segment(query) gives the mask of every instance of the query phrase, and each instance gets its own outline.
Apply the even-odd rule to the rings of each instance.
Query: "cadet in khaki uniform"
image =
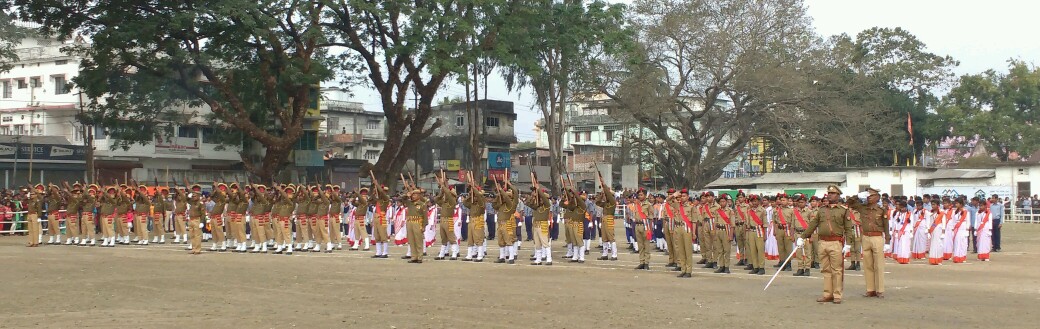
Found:
[[[174,193],[172,199],[171,210],[173,213],[173,218],[175,225],[175,239],[174,243],[189,243],[189,236],[190,228],[186,222],[188,218],[187,213],[188,204],[187,191],[181,187],[175,187]]]
[[[715,211],[716,216],[714,236],[715,240],[714,249],[718,269],[713,273],[730,273],[730,256],[732,245],[731,235],[734,229],[733,223],[736,216],[734,210],[730,206],[730,199],[728,194],[721,194],[719,197],[718,207]]]
[[[447,186],[443,172],[441,172],[441,176],[437,180],[440,187],[440,191],[435,197],[435,202],[439,208],[438,222],[437,227],[437,235],[436,239],[441,243],[441,248],[439,253],[435,260],[444,260],[447,253],[451,260],[456,260],[458,255],[458,241],[454,231],[454,212],[455,208],[458,203],[457,195],[452,187]]]
[[[736,215],[734,218],[734,237],[736,241],[737,249],[737,256],[738,262],[734,265],[739,266],[743,266],[748,265],[748,242],[746,234],[746,224],[749,220],[747,217],[747,212],[750,207],[747,202],[746,194],[742,191],[738,191],[737,196],[737,201],[734,210]]]
[[[63,183],[66,189],[64,197],[67,203],[66,208],[66,217],[67,221],[66,226],[66,245],[79,244],[81,232],[80,226],[81,222],[80,215],[83,200],[82,189],[82,184],[76,183],[70,188],[67,183]]]
[[[406,230],[411,258],[408,263],[422,263],[424,238],[423,231],[426,220],[426,210],[428,207],[428,201],[422,196],[422,192],[418,189],[411,189],[406,195],[402,196],[399,200],[406,208],[407,225]]]
[[[597,197],[595,202],[596,206],[601,208],[603,213],[600,230],[603,247],[603,254],[598,260],[606,260],[617,261],[617,249],[615,236],[615,222],[614,211],[617,205],[617,201],[614,195],[614,191],[610,187],[603,183],[601,178],[601,191]],[[546,201],[545,206],[546,217],[548,215],[549,207]],[[548,226],[544,230],[548,235]]]
[[[129,228],[127,224],[126,217],[132,205],[132,200],[129,195],[130,192],[125,184],[120,184],[117,189],[117,197],[115,203],[114,202],[115,208],[114,213],[115,231],[118,237],[118,243],[126,245],[130,243],[131,238],[130,237]]]
[[[312,247],[311,241],[312,237],[311,230],[311,220],[309,215],[310,207],[310,199],[307,192],[307,186],[301,185],[296,188],[297,192],[294,199],[295,205],[295,212],[297,223],[296,247],[302,251],[306,251]]]
[[[211,251],[227,251],[227,243],[224,230],[224,212],[228,201],[227,186],[222,183],[218,184],[213,184],[216,188],[210,196],[210,199],[215,203],[208,215],[208,219],[212,235],[213,235]]]
[[[777,196],[778,210],[773,211],[775,215],[773,220],[774,230],[774,236],[777,243],[778,253],[780,257],[779,264],[772,266],[778,269],[792,252],[792,235],[793,235],[791,223],[794,219],[794,213],[791,199],[785,194],[781,194]],[[791,271],[791,264],[790,262],[783,267],[782,271]]]
[[[514,216],[517,206],[517,191],[506,181],[504,181],[505,186],[497,186],[499,181],[496,180],[497,189],[495,198],[491,206],[496,210],[497,230],[497,238],[500,249],[500,256],[496,263],[504,263],[515,264],[516,253],[514,252],[516,221]]]
[[[24,201],[25,207],[27,211],[28,242],[27,247],[38,247],[41,240],[42,228],[42,224],[39,220],[43,210],[42,198],[42,194],[37,191],[30,192],[29,189],[23,189],[23,191],[27,196]]]
[[[525,203],[528,207],[532,209],[532,228],[535,253],[535,258],[532,265],[542,265],[545,259],[544,265],[552,265],[551,247],[549,238],[550,218],[550,205],[549,197],[541,188],[535,179],[532,178],[532,185],[531,192]],[[604,244],[608,238],[604,234]]]
[[[650,238],[647,233],[652,232],[649,227],[652,216],[653,207],[652,203],[648,200],[644,189],[640,188],[637,194],[637,198],[631,202],[629,210],[633,214],[632,223],[638,248],[640,265],[634,269],[640,269],[649,270],[650,254]]]
[[[805,232],[808,228],[808,220],[816,213],[806,208],[806,197],[802,194],[797,194],[794,198],[795,206],[793,209],[793,218],[788,220],[795,233],[799,236]],[[793,276],[810,276],[810,272],[812,260],[811,254],[813,242],[812,239],[807,239],[802,247],[796,248],[795,258],[798,264],[798,270]]]
[[[233,183],[226,188],[227,202],[226,212],[227,224],[227,233],[232,239],[234,244],[233,249],[234,252],[246,252],[246,247],[245,230],[244,213],[240,213],[241,206],[247,202],[240,191],[237,183]]]
[[[143,185],[139,185],[136,192],[132,193],[133,203],[133,220],[135,239],[139,245],[148,245],[149,231],[147,227],[150,221],[149,218],[151,214],[152,203],[150,198],[147,194],[147,187]]]
[[[388,258],[389,244],[387,210],[391,203],[391,199],[388,193],[388,188],[377,183],[372,186],[372,200],[375,206],[375,214],[371,224],[373,238],[377,241],[377,245],[382,244],[382,258]],[[379,250],[377,248],[377,255]],[[366,244],[366,250],[368,249]]]
[[[865,297],[873,297],[884,298],[884,246],[892,240],[889,229],[889,211],[877,204],[880,199],[879,190],[872,188],[868,188],[867,205],[862,205],[855,201],[849,206],[861,214],[861,220],[864,276],[866,281],[866,292]]]
[[[185,200],[180,203],[187,203],[185,206],[185,212],[188,217],[187,227],[189,234],[188,240],[190,244],[190,253],[194,255],[200,254],[202,249],[202,229],[204,226],[204,217],[206,216],[205,207],[201,200],[200,186],[196,185],[192,187],[193,192],[186,195],[181,191],[177,191],[179,196],[184,196]]]
[[[322,252],[321,246],[326,246],[326,252],[331,252],[332,246],[328,236],[328,214],[329,200],[321,192],[320,186],[311,186],[311,201],[307,215],[311,218],[311,232],[316,244],[311,252]]]
[[[157,187],[157,191],[154,196],[152,202],[152,207],[151,211],[153,226],[152,242],[154,243],[165,244],[166,226],[166,220],[168,217],[168,212],[171,211],[168,201],[169,193],[168,189],[164,187],[160,188]]]
[[[266,185],[253,185],[252,189],[253,193],[252,199],[253,203],[251,210],[252,221],[256,223],[256,230],[252,232],[251,237],[255,244],[252,253],[267,253],[267,241],[274,237],[268,236],[268,229],[270,226],[272,208]]]
[[[863,239],[861,221],[862,217],[859,211],[854,208],[850,208],[849,216],[854,225],[854,233],[855,237],[849,257],[850,261],[850,264],[847,270],[853,270],[857,271],[861,270],[862,248],[862,243]],[[853,196],[846,200],[848,205],[859,204],[857,197]]]
[[[80,212],[80,218],[82,234],[83,237],[80,244],[82,246],[88,245],[92,246],[96,246],[96,232],[94,210],[97,205],[97,195],[100,189],[98,185],[92,184],[88,186],[86,195],[81,199]]]
[[[678,261],[681,251],[677,251],[674,244],[675,238],[673,229],[678,219],[677,209],[678,203],[678,197],[676,189],[669,189],[666,197],[661,206],[662,210],[660,215],[661,223],[661,229],[665,242],[665,247],[668,257],[668,262],[665,267],[671,267],[675,270],[679,270],[679,266]]]
[[[41,184],[37,184],[35,187],[37,193],[41,195],[42,203],[47,206],[43,208],[46,210],[46,220],[48,224],[47,233],[49,235],[48,244],[61,244],[60,235],[60,217],[64,214],[58,211],[60,206],[61,200],[60,192],[53,185],[46,188]],[[44,217],[44,212],[41,212],[40,217]]]
[[[697,264],[704,264],[703,268],[714,268],[716,265],[716,258],[714,244],[716,231],[715,222],[717,216],[716,212],[718,205],[715,201],[714,193],[709,191],[702,194],[700,208],[698,212],[701,217],[701,221],[698,227],[698,233],[700,250],[702,258]]]
[[[469,178],[469,192],[466,198],[463,199],[463,204],[469,211],[469,217],[467,231],[467,236],[468,248],[467,255],[463,260],[465,261],[472,260],[476,262],[482,262],[486,251],[484,249],[483,245],[486,236],[485,227],[486,200],[484,196],[483,191],[474,181],[471,175]]]
[[[284,251],[286,255],[291,255],[293,251],[292,224],[292,216],[295,209],[295,204],[294,200],[295,188],[291,186],[287,186],[279,185],[277,188],[279,197],[272,209],[273,214],[277,222],[277,226],[276,230],[278,233],[275,240],[277,246],[274,254],[280,254]]]
[[[329,220],[330,234],[329,238],[334,245],[336,250],[342,250],[342,232],[341,228],[343,213],[343,201],[339,185],[326,185],[326,193],[330,202],[329,211]]]
[[[682,272],[677,277],[684,278],[688,278],[692,277],[693,256],[693,242],[696,232],[695,224],[700,218],[695,206],[690,202],[688,190],[684,188],[680,192],[670,197],[673,201],[672,210],[675,217],[673,228],[673,243],[678,269]]]
[[[103,241],[101,245],[103,247],[114,247],[117,238],[114,226],[116,222],[116,208],[119,201],[118,190],[115,186],[110,186],[106,188],[106,193],[99,199],[99,214],[101,223],[100,224]]]
[[[748,242],[748,248],[747,252],[748,256],[750,270],[749,274],[765,275],[764,264],[765,260],[764,245],[766,230],[766,212],[765,208],[761,206],[760,196],[756,195],[750,196],[750,207],[747,214],[749,221],[745,223],[746,229],[746,235]]]
[[[849,209],[839,205],[841,191],[836,185],[830,185],[827,190],[830,203],[827,207],[821,209],[814,217],[810,219],[808,228],[800,236],[795,243],[797,248],[803,247],[806,239],[810,238],[814,231],[820,235],[820,255],[821,271],[824,277],[824,284],[823,295],[816,302],[832,302],[839,305],[842,301],[843,281],[843,254],[851,248],[847,243],[853,233],[853,226],[847,215]]]

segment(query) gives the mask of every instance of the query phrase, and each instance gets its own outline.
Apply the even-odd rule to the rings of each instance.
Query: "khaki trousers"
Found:
[[[224,230],[224,224],[222,215],[210,215],[210,226],[213,237],[212,241],[215,243],[222,243],[226,241],[226,238]]]
[[[311,238],[309,233],[310,224],[309,219],[307,215],[297,215],[297,232],[296,241],[303,243],[307,243]]]
[[[821,241],[818,249],[820,253],[818,259],[821,265],[821,269],[824,279],[824,284],[823,297],[828,298],[841,299],[843,290],[843,255],[841,254],[843,246],[839,241]]]
[[[321,245],[324,245],[330,242],[329,236],[328,225],[328,216],[316,216],[313,221],[312,232],[314,236],[314,240]]]
[[[453,218],[441,218],[438,227],[437,236],[437,240],[441,242],[442,245],[453,245],[457,243],[457,239],[455,235],[453,222]]]
[[[793,245],[792,237],[785,234],[784,230],[777,229],[775,236],[777,243],[779,257],[781,262],[785,259],[790,255],[792,251]]]
[[[278,244],[287,245],[293,243],[292,236],[291,219],[287,216],[285,217],[278,217],[278,224],[275,230],[278,234],[275,239]]]
[[[106,216],[102,216],[101,228],[102,238],[114,238],[116,234],[115,233],[114,225],[116,224],[116,219],[114,215],[108,215]]]
[[[759,236],[753,231],[748,231],[746,234],[748,242],[748,249],[747,253],[750,261],[754,268],[764,268],[765,255],[764,252],[764,238]]]
[[[267,223],[263,229],[265,232],[265,237],[269,240],[275,239],[280,236],[279,226],[277,222],[268,213],[268,219]]]
[[[52,236],[56,236],[60,234],[60,218],[59,220],[60,213],[54,212],[47,215],[48,228],[47,231],[48,231],[48,235]]]
[[[254,242],[259,243],[264,243],[268,240],[267,229],[269,227],[270,215],[268,214],[259,214],[252,217],[252,221],[255,225],[251,234],[251,238]]]
[[[374,241],[378,243],[383,242],[388,242],[389,240],[388,229],[386,223],[383,218],[374,218],[372,226],[372,237]],[[356,233],[356,237],[363,233],[367,238],[367,234],[364,230],[364,226],[362,224],[361,228],[360,233]],[[358,232],[357,228],[354,232]]]
[[[850,246],[851,247],[850,252],[850,261],[861,261],[863,257],[862,258],[863,235],[856,235],[853,242]]]
[[[147,215],[143,213],[137,213],[134,218],[134,231],[137,239],[142,241],[149,239],[149,232],[147,227],[148,221]]]
[[[732,243],[729,231],[725,230],[717,229],[714,235],[714,244],[713,248],[715,255],[715,260],[720,267],[730,267],[730,256],[732,249]]]
[[[714,248],[715,230],[709,223],[705,222],[700,228],[700,250],[702,258],[708,262],[715,262],[716,260]]]
[[[71,214],[66,217],[66,238],[79,238],[81,233],[80,228],[80,222],[78,214]]]
[[[796,249],[796,255],[795,257],[798,261],[797,269],[802,270],[807,270],[811,268],[812,259],[811,254],[813,247],[814,243],[809,239],[805,239],[803,247]]]
[[[364,218],[360,218],[353,221],[354,229],[355,233],[355,237],[357,241],[363,241],[369,237],[364,223]],[[386,235],[386,229],[384,224],[382,234]],[[373,227],[373,234],[375,234],[375,230]],[[372,221],[376,223],[376,220]]]
[[[342,239],[342,231],[341,227],[342,219],[342,213],[329,214],[330,240],[335,244],[341,243]]]
[[[515,234],[515,229],[516,225],[515,220],[512,216],[507,216],[506,220],[500,220],[497,226],[497,230],[496,237],[500,247],[512,246],[515,242],[516,239]],[[579,243],[581,240],[581,236],[579,232],[577,236]],[[582,225],[578,222],[578,228]]]
[[[673,232],[669,220],[665,219],[662,222],[662,231],[665,241],[667,251],[668,259],[668,264],[677,264],[679,256],[675,251]]]
[[[549,232],[549,222],[543,222],[533,221],[532,224],[533,226],[532,231],[534,234],[533,241],[535,250],[539,249],[546,248],[550,247]],[[605,243],[607,238],[604,238]]]
[[[424,226],[421,220],[409,220],[407,223],[407,236],[412,260],[417,260],[421,261],[423,257],[423,246],[424,242],[423,227]]]
[[[157,236],[162,238],[166,235],[165,222],[165,212],[161,213],[154,213],[152,217],[153,227],[151,234],[153,236]]]
[[[187,229],[185,220],[185,216],[182,214],[176,214],[172,217],[174,218],[174,222],[175,234],[183,238],[185,235]]]
[[[80,217],[81,235],[81,239],[95,239],[95,225],[94,214],[91,212],[83,212]]]
[[[612,215],[606,215],[601,222],[600,236],[601,236],[603,242],[615,242],[615,238],[614,216]]]
[[[747,241],[745,226],[741,225],[734,226],[735,232],[735,238],[738,250],[737,252],[742,256],[739,259],[747,261],[748,257],[748,239]]]
[[[467,236],[468,246],[482,246],[486,237],[485,226],[485,221],[484,216],[470,216],[468,224]]]
[[[673,241],[673,251],[669,251],[669,255],[674,254],[676,259],[677,264],[683,273],[692,273],[693,261],[692,236],[684,227],[677,227],[672,229]]]
[[[862,267],[865,273],[866,289],[869,292],[873,292],[884,293],[884,248],[885,240],[883,236],[869,236],[863,235],[863,262]]]
[[[115,229],[115,233],[121,236],[125,237],[129,237],[129,228],[126,221],[126,214],[120,214],[116,213],[114,219]]]
[[[650,258],[650,240],[646,236],[646,227],[642,224],[634,224],[634,232],[635,237],[639,250],[639,258],[640,264],[649,264]]]
[[[42,223],[38,222],[39,218],[37,214],[30,213],[27,217],[28,237],[28,245],[33,246],[38,245],[40,241],[40,236],[42,228]]]
[[[187,230],[190,232],[189,240],[190,238],[191,251],[196,253],[201,252],[202,244],[202,229],[199,227],[201,223],[201,217],[194,217],[190,219]]]
[[[228,232],[234,240],[238,243],[242,243],[246,241],[245,236],[245,226],[244,217],[242,214],[231,212],[233,213],[229,213],[229,217],[230,221],[228,227]]]

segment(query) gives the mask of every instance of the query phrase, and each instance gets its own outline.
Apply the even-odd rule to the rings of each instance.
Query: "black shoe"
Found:
[[[757,272],[759,272],[756,274],[761,275],[765,275],[766,273],[764,269],[765,268],[759,268]]]
[[[433,259],[438,260],[444,260],[444,257],[436,257]]]
[[[374,259],[381,258],[381,256],[379,255],[374,255],[370,257]]]
[[[804,276],[809,277],[810,275],[810,271],[809,269],[805,269],[802,276]]]
[[[610,257],[610,259],[608,260],[612,261],[616,261],[619,259],[616,257]]]
[[[569,259],[568,262],[571,263],[575,263],[579,261],[575,259],[574,259]]]
[[[855,270],[857,271],[860,271],[861,269],[861,262],[859,261],[856,262],[856,266]]]
[[[483,259],[474,259],[473,262],[483,262]]]
[[[638,270],[642,269],[646,269],[648,265],[646,264],[641,264],[639,265],[634,269]]]
[[[602,256],[598,258],[596,259],[598,260],[608,260],[608,257],[606,256]]]
[[[589,251],[587,250],[583,253],[585,253],[585,255],[589,255]]]
[[[707,259],[703,259],[703,257],[701,260],[696,263],[697,264],[707,264]]]
[[[725,267],[719,267],[718,269],[713,272],[715,273],[725,273]]]
[[[536,258],[532,256],[529,260],[531,261],[535,261],[536,259]]]
[[[803,269],[799,269],[796,273],[793,274],[793,276],[802,276],[804,272],[804,270]]]
[[[674,268],[669,269],[672,271],[681,271],[682,269],[678,267],[674,267]]]
[[[754,268],[747,273],[749,274],[756,274],[758,273],[758,269],[756,268]]]
[[[812,262],[811,267],[811,268],[815,269],[819,269],[820,268],[820,264],[817,262]]]
[[[669,263],[664,266],[668,267],[678,267],[676,263]]]
[[[578,260],[578,263],[585,263],[585,261],[583,260]]]
[[[685,273],[685,276],[683,277],[688,278],[692,278],[692,274],[690,273]]]
[[[505,263],[505,259],[504,259],[498,258],[500,259],[498,259],[493,263]]]
[[[729,267],[727,266],[728,267],[724,267],[724,273],[729,274],[731,273]]]
[[[515,264],[515,260],[511,259],[506,262],[509,264]]]
[[[702,268],[712,268],[712,263],[708,262],[704,263],[704,267],[703,265]]]
[[[549,266],[553,265],[552,264],[552,262],[545,262],[544,265]]]
[[[401,259],[409,259],[412,257],[408,256],[401,256]]]
[[[847,266],[846,270],[851,270],[849,271],[855,270],[856,266],[856,262],[854,261],[852,261],[848,267]]]
[[[390,257],[387,255],[383,255],[381,256],[380,257],[380,258],[387,259]]]
[[[792,271],[792,266],[789,262],[783,269],[783,271]]]
[[[423,262],[420,260],[410,260],[409,263],[412,263],[419,264]]]
[[[450,260],[454,261],[459,259],[456,257],[452,257],[451,256]]]
[[[711,267],[712,268],[718,268],[718,263],[716,262],[712,262],[710,263]]]
[[[754,270],[753,264],[747,264],[745,268],[743,269],[748,270]]]
[[[746,261],[742,259],[740,260],[735,264],[738,266],[742,266],[746,265]]]

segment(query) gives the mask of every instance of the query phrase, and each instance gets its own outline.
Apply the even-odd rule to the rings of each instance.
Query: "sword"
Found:
[[[796,253],[797,249],[793,251],[792,251],[790,255],[788,256],[780,267],[777,271],[772,277],[767,284],[763,290],[769,289],[768,288],[775,279],[780,272],[784,269],[794,255]]]

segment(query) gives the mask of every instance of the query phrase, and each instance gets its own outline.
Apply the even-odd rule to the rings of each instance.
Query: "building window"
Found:
[[[587,132],[585,132],[585,140],[591,142],[591,131]]]
[[[25,135],[25,130],[24,125],[18,124],[20,125],[14,125],[14,134],[17,135]]]
[[[37,88],[42,87],[42,82],[40,78],[41,77],[30,77],[30,87],[33,88]]]
[[[30,127],[30,135],[38,136],[42,136],[43,135],[42,126],[39,124],[32,124]]]
[[[371,150],[366,150],[364,154],[364,159],[367,160],[378,160],[379,155],[379,151]]]
[[[208,127],[203,127],[202,129],[201,127],[202,139],[202,143],[208,143],[213,144],[217,143],[215,136],[215,132],[214,128]]]
[[[613,141],[614,139],[613,135],[614,131],[610,130],[606,130],[608,131],[605,131],[605,137],[606,141]]]
[[[485,119],[485,125],[488,127],[499,127],[499,118],[495,117],[488,117],[486,118]]]
[[[24,78],[19,78],[15,80],[17,84],[17,88],[20,89],[25,89],[29,86]]]
[[[73,127],[74,135],[74,140],[75,142],[79,142],[83,141],[84,137],[84,135],[83,137],[84,131],[82,126],[75,126]]]
[[[334,132],[339,129],[339,119],[341,118],[337,117],[329,116],[326,121],[327,131],[335,133]]]
[[[455,123],[456,127],[463,127],[465,124],[465,117],[463,116],[456,116],[456,120]]]
[[[380,121],[381,120],[369,120],[368,119],[366,128],[372,130],[379,129]]]
[[[12,98],[12,92],[13,94],[12,86],[10,81],[4,81],[0,82],[0,87],[2,87],[2,98]]]
[[[582,136],[581,132],[575,132],[574,135],[575,142],[581,142],[581,136]]]
[[[94,131],[93,136],[95,140],[103,140],[107,139],[107,130],[105,129],[101,126],[94,126]]]
[[[55,65],[65,65],[69,62],[66,60],[57,60],[56,62],[55,60]]]
[[[69,92],[68,84],[64,75],[58,76],[52,76],[53,81],[55,85],[54,89],[55,95],[59,95],[68,94]]]
[[[13,121],[13,116],[7,115],[2,117],[2,122],[9,122]]]
[[[192,126],[179,126],[178,129],[177,137],[184,138],[198,138],[198,127]]]
[[[3,125],[5,126],[0,126],[0,135],[9,135],[11,134],[10,127],[11,126]]]

